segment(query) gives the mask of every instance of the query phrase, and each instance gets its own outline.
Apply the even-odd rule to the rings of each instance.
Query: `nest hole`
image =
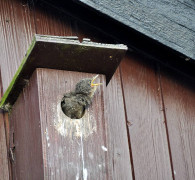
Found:
[[[68,117],[72,119],[80,119],[84,116],[85,112],[86,109],[82,105],[78,104],[75,102],[73,101],[72,103],[70,99],[66,100],[63,96],[61,103],[61,108],[63,113]]]

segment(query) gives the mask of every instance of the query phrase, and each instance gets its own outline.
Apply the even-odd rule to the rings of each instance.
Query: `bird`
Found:
[[[86,109],[89,107],[92,102],[93,97],[98,86],[102,84],[103,83],[94,83],[95,79],[97,79],[98,75],[97,75],[92,78],[86,78],[81,80],[77,83],[74,91],[64,94],[64,95],[61,101],[61,108],[65,115],[72,119],[78,119],[82,118],[84,114]]]

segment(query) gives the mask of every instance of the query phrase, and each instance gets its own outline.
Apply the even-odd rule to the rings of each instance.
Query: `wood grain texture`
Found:
[[[36,3],[35,10],[35,15],[36,33],[39,34],[53,35],[62,36],[75,36],[75,35],[72,30],[72,24],[74,24],[74,20],[69,16],[67,16],[63,13],[60,11],[54,11],[54,9],[50,7],[42,5],[42,2],[38,2],[40,3]]]
[[[1,110],[0,111],[0,180],[7,180],[11,179],[9,175],[10,172],[11,174],[11,171],[9,171],[9,163],[8,156],[9,142],[8,137],[9,132],[9,128],[7,128],[7,123],[8,119],[5,113]],[[0,97],[2,96],[3,92],[1,77],[1,71],[0,73]]]
[[[185,179],[187,180],[191,180],[195,179],[195,81],[192,81],[186,78],[181,75],[176,73],[162,67],[161,70],[161,81],[164,101],[166,116],[167,125],[170,143],[174,172],[175,180],[181,180]]]
[[[27,180],[42,179],[44,178],[43,170],[43,165],[42,150],[41,137],[40,114],[39,107],[38,90],[37,83],[36,74],[33,74],[28,86],[23,90],[18,99],[13,107],[12,111],[9,116],[11,128],[10,126],[10,146],[13,147],[14,159],[13,161],[12,159],[13,179]]]
[[[33,35],[35,31],[34,21],[34,17],[32,13],[29,9],[26,3],[25,5],[22,0],[1,0],[0,7],[0,48],[2,52],[0,55],[0,60],[1,58],[0,64],[2,73],[2,77],[3,89],[5,93],[5,91],[9,85],[25,54],[32,39]]]
[[[109,140],[109,148],[111,152],[110,154],[109,152],[109,161],[112,166],[111,172],[112,178],[117,180],[118,179],[129,180],[133,179],[132,176],[132,170],[130,158],[129,147],[127,133],[127,129],[125,115],[123,98],[122,93],[121,83],[119,70],[118,68],[111,80],[106,89],[106,96],[105,100],[106,106],[105,113],[109,128],[108,134],[110,139]]]
[[[135,179],[155,179],[162,180],[167,179],[172,179],[172,174],[169,154],[166,131],[162,109],[160,94],[160,87],[158,83],[158,78],[155,73],[154,69],[154,65],[151,63],[146,64],[142,61],[135,57],[128,56],[121,64],[122,82],[123,87],[126,110],[127,118],[127,123],[129,130],[134,169]]]
[[[0,180],[9,180],[9,176],[8,161],[7,147],[6,142],[5,130],[4,121],[3,114],[4,113],[0,112]]]
[[[108,149],[107,127],[107,122],[104,117],[104,99],[105,77],[101,75],[100,80],[104,85],[99,88],[96,93],[92,104],[85,114],[82,119],[72,120],[63,114],[60,103],[64,93],[74,90],[76,83],[81,79],[95,76],[92,74],[80,73],[76,72],[42,69],[37,69],[38,84],[39,90],[40,111],[42,134],[43,153],[44,175],[46,179],[110,179],[108,159],[108,154],[112,152]]]

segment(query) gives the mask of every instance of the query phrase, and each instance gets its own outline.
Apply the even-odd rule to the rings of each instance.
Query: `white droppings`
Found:
[[[50,147],[49,139],[51,138],[49,138],[48,129],[46,127],[45,135],[46,133],[46,138],[48,147]]]
[[[89,152],[88,154],[90,159],[93,159],[94,158],[93,153]]]
[[[83,180],[87,180],[88,172],[87,174],[87,169],[85,167],[84,154],[84,149],[83,144],[84,146],[83,141],[83,126],[81,126],[81,152],[83,167]]]
[[[97,165],[99,166],[97,167],[102,168],[102,165],[100,164]]]
[[[48,129],[46,127],[46,131],[45,132],[47,141],[49,141]]]
[[[83,167],[83,179],[86,180],[87,180],[87,169],[85,167],[84,157],[83,146],[83,134],[81,129],[81,152]]]
[[[79,168],[77,163],[77,171],[76,180],[79,180]]]
[[[176,171],[174,169],[174,175],[176,175]]]
[[[87,180],[88,173],[86,168],[84,168],[83,171],[83,180]]]
[[[105,146],[101,146],[102,150],[104,151],[108,151],[108,150]]]
[[[76,178],[76,180],[79,180],[79,173],[77,173]]]
[[[81,155],[81,151],[78,151],[79,158]]]

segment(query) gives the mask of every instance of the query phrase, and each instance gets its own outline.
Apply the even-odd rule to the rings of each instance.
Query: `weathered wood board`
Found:
[[[195,179],[195,81],[188,79],[180,74],[173,73],[169,69],[162,67],[161,70],[161,82],[162,86],[164,103],[165,107],[166,119],[170,144],[171,153],[173,165],[174,176],[176,180],[188,179],[191,180]]]
[[[6,136],[4,122],[3,114],[4,113],[0,112],[0,180],[9,180],[9,176],[8,161],[8,153],[7,149]]]
[[[1,0],[0,5],[0,47],[1,51],[0,56],[0,64],[1,68],[2,78],[3,91],[5,92],[8,87],[21,62],[32,41],[35,31],[34,13],[33,11],[29,9],[29,7],[25,1],[21,0]]]
[[[118,68],[115,73],[110,82],[106,88],[105,105],[106,103],[105,110],[105,116],[108,123],[109,128],[108,129],[109,144],[109,148],[112,153],[109,153],[109,162],[111,165],[111,171],[109,172],[112,176],[113,179],[126,179],[130,180],[133,179],[132,173],[133,171],[133,167],[131,163],[129,146],[127,130],[125,113],[124,104],[122,93],[121,80],[120,73]]]
[[[34,73],[29,83],[14,105],[10,115],[11,125],[13,127],[15,148],[14,177],[18,179],[74,179],[88,179],[111,179],[109,159],[108,153],[112,153],[109,148],[108,143],[108,122],[104,116],[104,108],[105,76],[101,75],[99,81],[103,83],[96,92],[92,105],[86,112],[82,119],[72,120],[63,114],[60,103],[64,93],[68,92],[74,89],[75,84],[81,79],[95,76],[92,74],[46,69],[37,69]]]
[[[4,111],[0,110],[0,180],[7,180],[11,179],[9,175],[9,158],[8,160],[9,145],[8,136],[7,138],[9,132],[5,132],[8,131],[8,130],[6,126],[7,125],[6,122],[8,119],[6,118],[7,116],[2,112]],[[1,72],[0,73],[0,98],[2,94],[3,94],[2,89]]]
[[[154,71],[154,64],[142,65],[143,61],[135,57],[128,56],[121,64],[122,83],[124,94],[124,100],[127,118],[127,122],[131,147],[133,165],[134,169],[135,179],[155,179],[162,180],[167,179],[172,179],[172,174],[170,158],[165,124],[161,95],[160,94],[160,86],[158,82],[158,77]]]

